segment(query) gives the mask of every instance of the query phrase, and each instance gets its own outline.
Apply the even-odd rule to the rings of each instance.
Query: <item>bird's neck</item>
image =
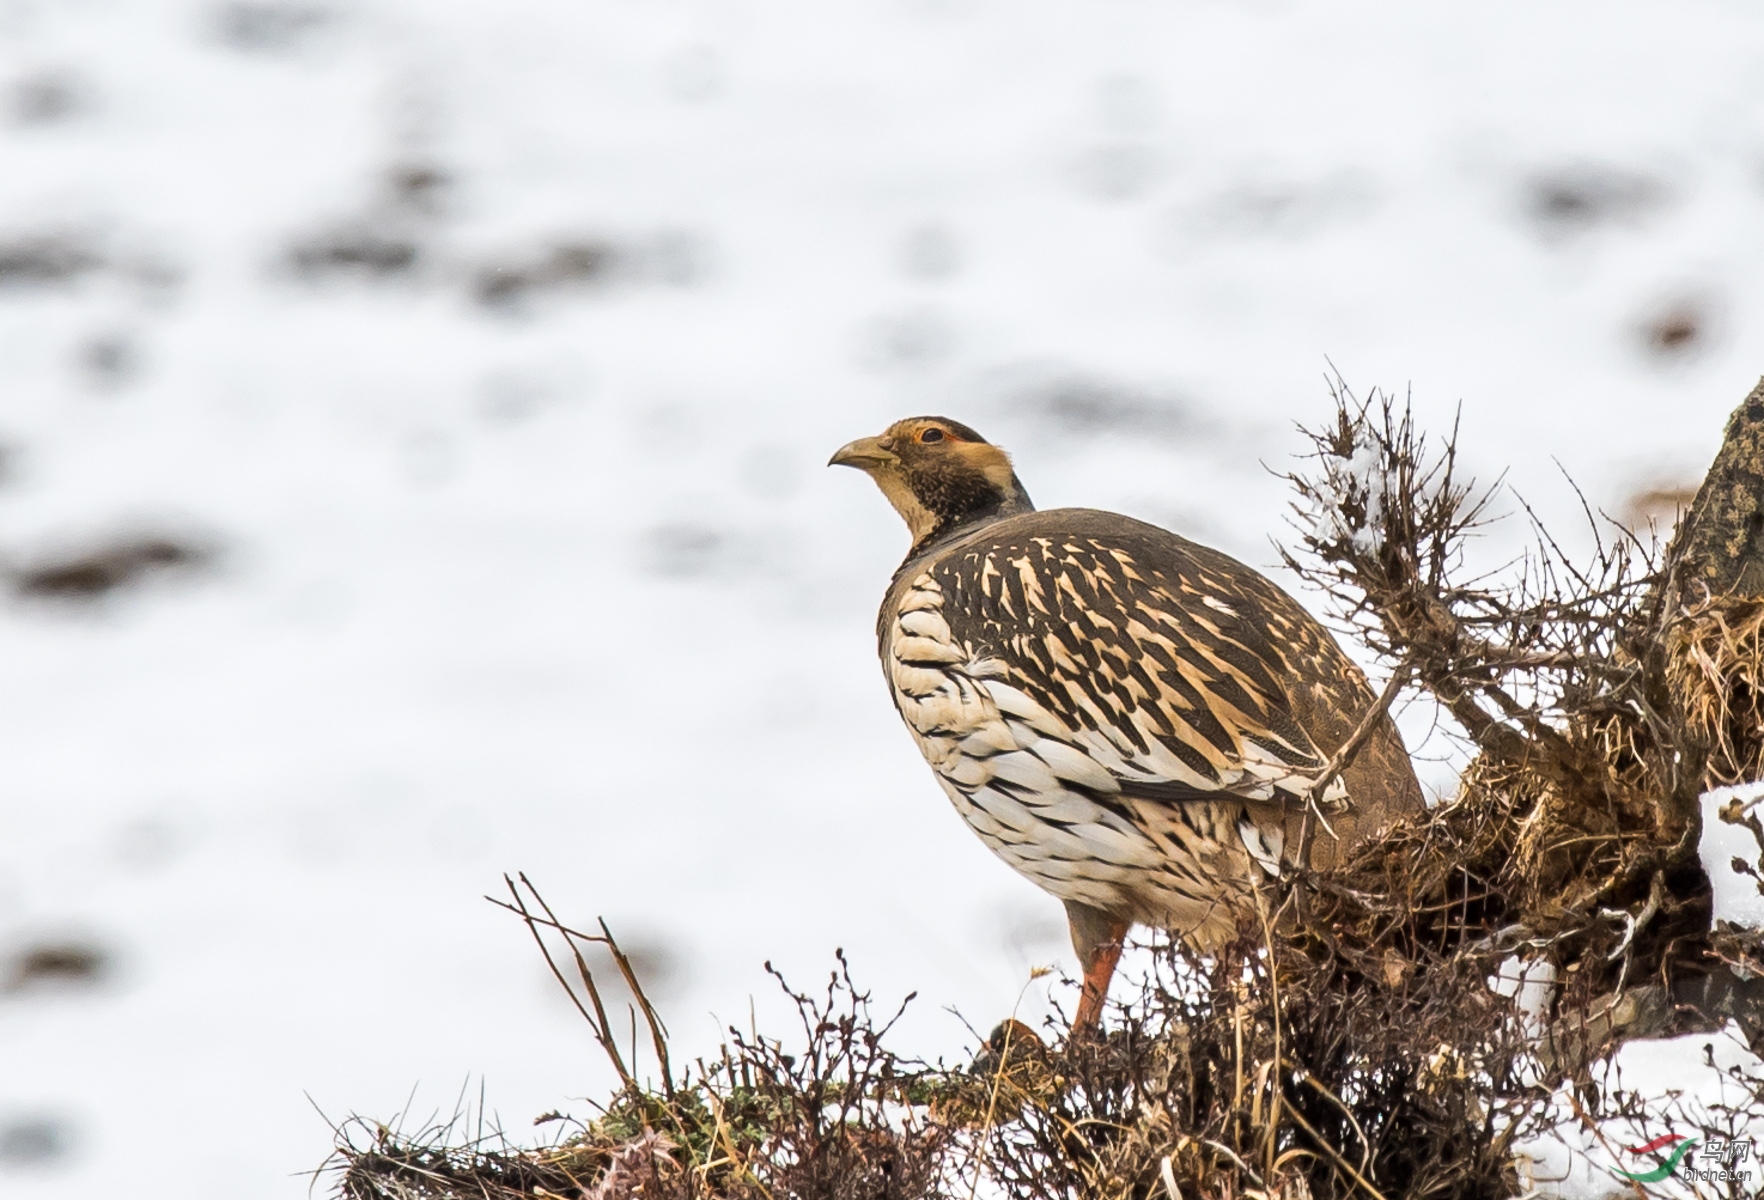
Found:
[[[1018,480],[1013,475],[1010,489],[998,493],[984,503],[952,513],[938,513],[934,523],[917,537],[905,560],[906,564],[948,543],[1004,518],[1035,511],[1035,506]]]

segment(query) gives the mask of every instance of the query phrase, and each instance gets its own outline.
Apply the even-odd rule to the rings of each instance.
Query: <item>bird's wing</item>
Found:
[[[926,566],[921,582],[903,596],[936,594],[938,620],[959,660],[942,668],[966,674],[997,710],[1007,736],[989,735],[999,751],[1029,752],[1071,788],[1106,802],[1109,793],[1163,804],[1231,797],[1260,801],[1291,801],[1304,795],[1327,765],[1327,758],[1293,716],[1283,681],[1301,672],[1281,645],[1303,652],[1322,630],[1274,586],[1236,562],[1168,534],[1155,537],[1021,532],[962,544]],[[1339,780],[1325,799],[1339,799]]]

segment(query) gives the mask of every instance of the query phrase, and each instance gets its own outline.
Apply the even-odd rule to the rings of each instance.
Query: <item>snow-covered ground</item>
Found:
[[[1547,1133],[1519,1140],[1514,1149],[1524,1194],[1573,1200],[1607,1200],[1636,1196],[1638,1183],[1647,1184],[1643,1195],[1673,1197],[1753,1196],[1764,1190],[1764,1166],[1755,1158],[1764,1130],[1764,1061],[1751,1051],[1737,1025],[1713,1032],[1628,1043],[1590,1071],[1591,1084],[1602,1091],[1609,1114],[1594,1119],[1577,1107],[1566,1087],[1554,1097],[1547,1114],[1556,1123]]]
[[[1356,386],[1408,387],[1435,428],[1463,404],[1464,461],[1486,478],[1503,470],[1547,517],[1575,511],[1555,459],[1609,512],[1699,476],[1727,415],[1764,369],[1764,13],[1746,2],[1344,3],[1340,0],[884,0],[715,4],[669,0],[238,0],[0,0],[0,553],[26,565],[141,530],[213,547],[213,565],[83,605],[18,601],[0,619],[0,953],[64,943],[108,952],[97,982],[0,991],[0,1190],[10,1196],[297,1197],[330,1141],[318,1114],[449,1111],[466,1083],[511,1125],[607,1083],[593,1047],[514,921],[479,898],[523,868],[567,917],[604,915],[646,963],[683,1052],[709,1050],[722,1024],[776,1011],[762,961],[811,982],[841,944],[881,998],[921,992],[901,1044],[944,1052],[1008,1012],[1035,964],[1067,958],[1057,907],[992,859],[951,814],[893,715],[873,662],[872,615],[905,533],[863,478],[820,468],[833,448],[909,412],[948,412],[1010,447],[1037,502],[1121,508],[1270,565],[1296,422],[1323,418],[1330,361]]]

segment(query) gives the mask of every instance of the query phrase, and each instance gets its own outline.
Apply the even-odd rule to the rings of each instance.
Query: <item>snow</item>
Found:
[[[1490,989],[1497,995],[1512,998],[1514,1008],[1524,1023],[1524,1033],[1533,1040],[1541,1033],[1555,994],[1557,977],[1554,964],[1541,956],[1527,960],[1515,955],[1503,960],[1498,966],[1496,975],[1488,980]]]
[[[1396,481],[1385,466],[1383,451],[1370,425],[1360,427],[1352,447],[1352,453],[1344,458],[1331,456],[1324,461],[1324,476],[1328,486],[1319,490],[1312,505],[1310,535],[1321,544],[1349,541],[1355,554],[1371,555],[1383,548],[1386,526],[1386,510],[1397,491]],[[1359,516],[1350,516],[1346,509],[1350,504],[1359,509]]]
[[[1007,1012],[1036,964],[1071,963],[1056,905],[991,858],[951,813],[892,713],[874,662],[871,620],[905,533],[864,479],[820,469],[832,449],[910,412],[949,412],[1009,447],[1036,501],[1127,510],[1268,567],[1288,499],[1274,474],[1302,444],[1291,423],[1325,419],[1329,362],[1355,387],[1413,385],[1420,423],[1442,429],[1462,399],[1464,464],[1487,479],[1508,467],[1546,520],[1579,511],[1552,457],[1605,509],[1698,475],[1764,360],[1763,14],[1737,1],[1508,3],[880,0],[854,5],[415,0],[0,0],[0,442],[12,448],[0,501],[0,551],[16,564],[136,528],[211,541],[219,565],[83,607],[19,603],[0,613],[0,952],[70,937],[109,950],[114,966],[97,986],[0,992],[0,1190],[38,1200],[126,1187],[142,1199],[303,1195],[330,1142],[324,1114],[449,1111],[465,1085],[510,1126],[607,1086],[596,1051],[513,920],[480,899],[522,868],[569,920],[603,914],[648,967],[682,1060],[712,1049],[724,1023],[783,1025],[764,960],[809,986],[843,947],[882,1005],[918,989],[900,1044],[955,1055]],[[14,250],[61,248],[65,280],[34,279]]]
[[[1757,807],[1764,798],[1764,782],[1712,789],[1701,797],[1702,831],[1698,849],[1702,865],[1712,884],[1712,920],[1743,928],[1764,928],[1764,830],[1759,830]]]

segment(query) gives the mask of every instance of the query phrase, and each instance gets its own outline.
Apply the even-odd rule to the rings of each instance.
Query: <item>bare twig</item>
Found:
[[[512,903],[489,897],[490,902],[520,916],[532,935],[554,977],[565,990],[574,1006],[587,1023],[627,1090],[635,1095],[641,1089],[627,1067],[614,1039],[601,997],[590,970],[573,938],[580,936],[562,925],[522,873],[518,881],[532,893],[534,901],[546,912],[543,920],[533,913],[515,880],[505,874],[504,879],[512,898]],[[579,977],[595,1010],[591,1015],[556,962],[540,931],[543,926],[564,934],[575,961]]]

